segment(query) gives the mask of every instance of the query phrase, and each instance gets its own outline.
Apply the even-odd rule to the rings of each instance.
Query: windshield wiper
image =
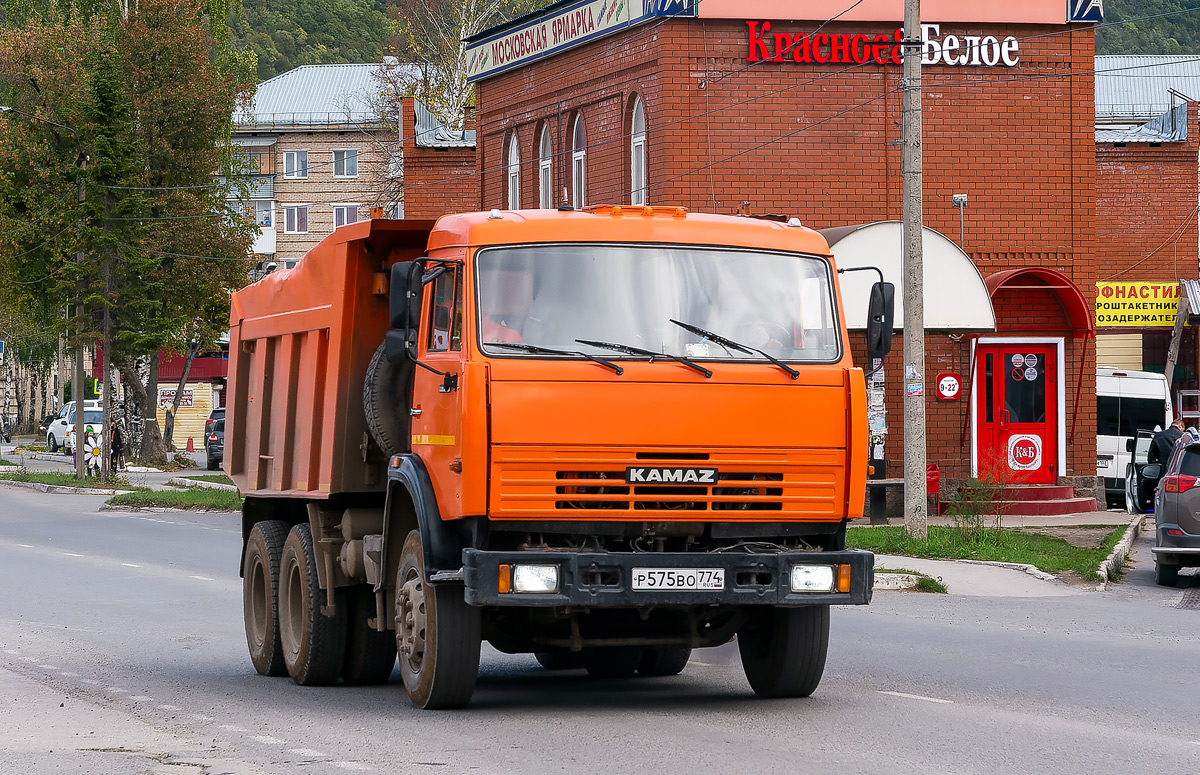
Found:
[[[623,375],[623,368],[613,362],[579,351],[568,351],[521,343],[487,342],[484,346],[493,346],[514,349],[537,354],[574,356],[581,357],[611,369],[618,375]]]
[[[582,344],[608,350],[647,357],[652,364],[657,359],[672,361],[679,363],[702,374],[707,378],[714,376],[712,371],[684,357],[665,353],[657,353],[653,351],[622,344],[591,340],[577,339],[575,341]]]
[[[704,337],[717,344],[729,349],[734,349],[747,354],[757,354],[763,357],[789,374],[794,381],[799,378],[799,372],[762,350],[742,344],[696,326],[673,319],[668,319],[674,324],[690,332]]]

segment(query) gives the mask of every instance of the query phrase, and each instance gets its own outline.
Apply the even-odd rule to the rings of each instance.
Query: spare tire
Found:
[[[385,357],[385,344],[381,343],[375,352],[367,368],[363,391],[363,404],[367,425],[371,436],[383,452],[389,457],[407,451],[409,426],[408,407],[409,392],[406,378],[412,365],[406,363],[394,364]]]

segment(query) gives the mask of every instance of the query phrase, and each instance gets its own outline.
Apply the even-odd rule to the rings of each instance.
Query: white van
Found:
[[[1131,455],[1126,450],[1126,439],[1135,438],[1139,429],[1151,430],[1165,428],[1172,422],[1173,413],[1169,389],[1165,376],[1160,373],[1097,368],[1097,476],[1104,478],[1106,498],[1110,505],[1124,506],[1126,471]]]

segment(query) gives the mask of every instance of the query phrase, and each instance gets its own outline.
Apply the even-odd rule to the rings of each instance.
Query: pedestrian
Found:
[[[1151,446],[1147,455],[1148,462],[1164,464],[1168,462],[1176,442],[1182,435],[1185,427],[1182,419],[1177,418],[1167,428],[1160,431],[1154,435]]]
[[[123,451],[123,438],[119,427],[114,423],[110,438],[110,469],[115,471],[120,470],[124,470],[125,466]]]

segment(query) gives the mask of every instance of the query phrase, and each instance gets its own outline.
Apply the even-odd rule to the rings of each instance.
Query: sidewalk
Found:
[[[43,473],[51,472],[60,473],[68,473],[72,470],[73,458],[60,453],[52,454],[44,452],[18,456],[13,454],[14,448],[23,444],[34,443],[34,437],[30,436],[14,437],[12,444],[0,443],[0,458],[19,464],[23,462],[28,471]],[[204,450],[198,452],[179,452],[178,454],[189,458],[194,464],[193,468],[175,471],[145,472],[120,472],[132,485],[164,490],[177,490],[166,483],[173,478],[196,474],[213,474],[206,467],[206,459]]]

